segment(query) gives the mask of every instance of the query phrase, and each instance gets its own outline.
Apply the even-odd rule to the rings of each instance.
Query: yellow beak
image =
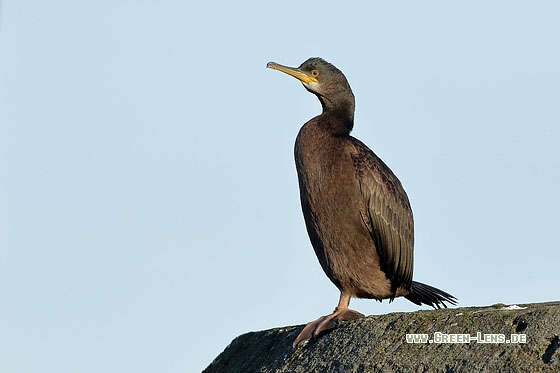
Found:
[[[316,78],[302,71],[297,68],[293,68],[281,65],[274,62],[268,62],[266,67],[283,72],[296,78],[306,84],[312,82],[319,82]]]

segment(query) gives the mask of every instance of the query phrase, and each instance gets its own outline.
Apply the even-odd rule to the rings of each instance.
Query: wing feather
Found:
[[[398,179],[384,162],[359,140],[352,138],[355,151],[352,156],[356,170],[363,202],[362,219],[368,230],[373,240],[380,259],[381,267],[391,281],[394,291],[399,287],[410,288],[412,283],[414,233],[412,209],[405,191]]]

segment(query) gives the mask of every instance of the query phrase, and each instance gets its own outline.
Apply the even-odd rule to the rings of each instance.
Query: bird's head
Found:
[[[353,119],[354,105],[354,96],[347,80],[343,73],[333,65],[320,58],[310,58],[303,63],[297,68],[289,67],[272,62],[267,63],[267,67],[273,69],[278,70],[294,77],[301,81],[307,90],[317,95],[322,104],[324,111],[329,111],[333,112],[340,111],[347,112]]]

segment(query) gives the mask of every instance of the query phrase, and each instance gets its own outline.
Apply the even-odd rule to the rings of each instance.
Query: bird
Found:
[[[298,79],[309,92],[317,96],[322,106],[322,113],[306,122],[300,129],[295,142],[294,153],[299,185],[301,206],[307,231],[313,248],[324,273],[340,291],[339,303],[331,314],[308,323],[294,340],[293,346],[318,338],[335,328],[342,322],[365,317],[362,313],[349,308],[350,298],[362,298],[393,301],[397,297],[404,297],[416,305],[426,304],[435,308],[447,307],[446,302],[455,306],[457,299],[446,292],[431,286],[413,280],[413,263],[414,229],[413,215],[409,199],[400,181],[386,164],[364,143],[350,135],[354,125],[355,97],[345,75],[335,66],[321,58],[315,57],[308,59],[297,68],[285,66],[274,62],[267,63],[267,67],[287,74]]]

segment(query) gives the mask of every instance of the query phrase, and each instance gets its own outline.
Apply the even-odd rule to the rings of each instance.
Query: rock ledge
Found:
[[[222,372],[448,372],[507,372],[560,372],[560,302],[543,303],[507,306],[499,304],[488,307],[474,307],[385,314],[343,323],[329,334],[296,349],[291,348],[293,341],[304,325],[247,333],[235,338],[225,350],[205,369],[203,373]],[[442,343],[444,339],[451,340],[457,334],[479,337],[467,343]],[[425,334],[432,342],[407,343],[407,334]],[[526,338],[526,343],[511,343],[516,339]]]

